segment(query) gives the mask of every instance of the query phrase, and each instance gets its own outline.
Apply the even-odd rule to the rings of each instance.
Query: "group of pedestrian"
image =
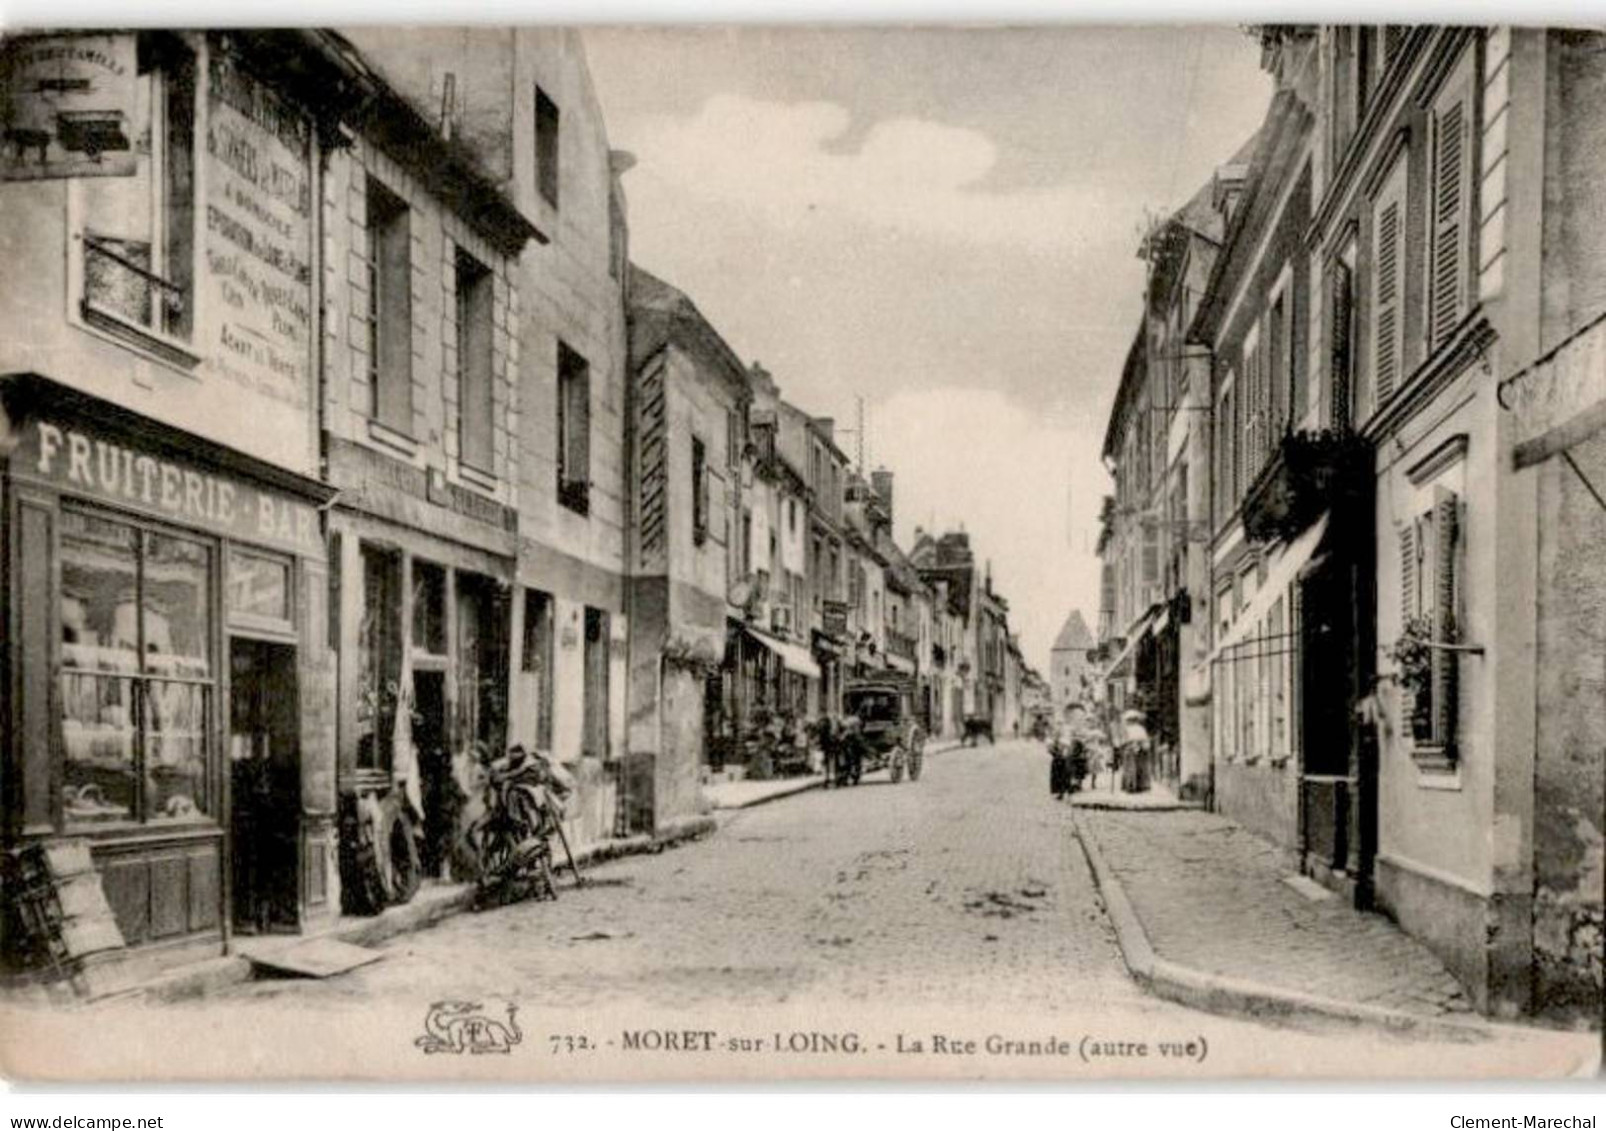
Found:
[[[1088,728],[1079,724],[1079,719],[1069,716],[1049,737],[1051,794],[1058,800],[1081,790],[1087,781],[1097,790],[1100,775],[1105,769],[1102,746]],[[1111,785],[1126,793],[1148,792],[1152,783],[1154,752],[1143,714],[1135,709],[1123,713],[1118,741],[1110,744],[1109,770]]]
[[[852,714],[836,720],[824,715],[817,724],[816,737],[822,757],[826,788],[858,784],[862,777],[864,762],[869,751],[861,720]]]

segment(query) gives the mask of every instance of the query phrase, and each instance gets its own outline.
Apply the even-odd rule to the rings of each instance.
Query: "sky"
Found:
[[[968,29],[949,28],[590,28],[583,35],[612,147],[633,152],[638,163],[626,176],[632,258],[690,295],[741,358],[769,368],[789,400],[815,415],[836,418],[840,446],[856,457],[859,402],[863,399],[865,465],[894,471],[894,535],[907,548],[917,527],[967,530],[978,559],[989,562],[1028,661],[1046,674],[1049,646],[1071,607],[1097,624],[1097,513],[1109,483],[1099,453],[1124,354],[1137,328],[1144,272],[1136,251],[1145,216],[1181,206],[1260,124],[1272,92],[1254,41],[1235,27]]]

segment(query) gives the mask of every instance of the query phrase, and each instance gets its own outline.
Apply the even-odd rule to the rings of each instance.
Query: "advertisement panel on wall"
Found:
[[[205,277],[211,288],[218,336],[209,356],[221,375],[250,391],[296,409],[305,408],[309,399],[313,317],[311,279],[312,231],[311,125],[306,117],[244,71],[226,49],[210,51],[206,140],[209,187],[204,219]]]
[[[0,50],[0,180],[27,180],[105,176],[130,176],[135,173],[139,126],[134,120],[137,68],[136,39],[132,33],[111,34],[32,35],[16,38]]]

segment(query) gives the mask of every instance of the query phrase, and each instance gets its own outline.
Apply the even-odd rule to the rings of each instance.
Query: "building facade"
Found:
[[[710,741],[728,728],[726,703],[708,691],[725,659],[732,626],[732,609],[733,587],[747,577],[753,526],[751,500],[743,494],[749,391],[746,368],[686,296],[640,268],[632,266],[630,303],[631,355],[636,411],[632,450],[637,527],[630,590],[630,749],[633,757],[653,756],[653,829],[696,815],[700,804],[700,780]]]

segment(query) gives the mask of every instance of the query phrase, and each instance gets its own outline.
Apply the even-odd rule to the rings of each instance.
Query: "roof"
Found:
[[[672,341],[697,352],[725,370],[726,380],[745,394],[748,389],[748,371],[735,352],[687,295],[635,264],[631,262],[628,293],[631,327],[631,355],[636,364],[649,358]]]
[[[1094,641],[1080,610],[1073,609],[1066,619],[1052,646],[1051,651],[1081,650],[1085,651],[1094,648]]]
[[[1281,186],[1299,174],[1301,152],[1313,126],[1313,118],[1291,90],[1280,90],[1274,95],[1261,128],[1257,132],[1244,188],[1244,198],[1238,207],[1227,234],[1225,250],[1214,263],[1210,280],[1186,337],[1191,341],[1213,345],[1238,290],[1247,284],[1259,262],[1259,236],[1275,222]]]
[[[248,51],[252,70],[264,79],[287,85],[327,130],[342,119],[413,174],[428,192],[469,224],[503,254],[516,256],[530,239],[546,244],[550,239],[529,220],[497,182],[477,164],[461,143],[443,138],[417,106],[403,94],[343,35],[328,29],[243,29],[233,33]]]

